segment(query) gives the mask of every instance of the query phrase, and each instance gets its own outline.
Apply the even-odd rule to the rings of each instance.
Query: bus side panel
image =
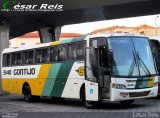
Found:
[[[13,73],[15,69],[21,68],[21,69],[25,67],[18,67],[17,67],[13,69],[7,68],[8,69],[2,69],[4,70],[8,70],[10,69],[12,72],[12,74],[7,76],[2,76],[2,87],[4,91],[12,93],[21,94],[22,94],[22,91],[23,85],[25,82],[28,83],[31,89],[32,95],[36,95],[41,96],[43,88],[44,88],[44,85],[46,81],[46,79],[48,75],[50,68],[51,65],[49,64],[44,64],[40,66],[38,65],[39,66],[33,65],[35,66],[26,67],[24,68],[35,68],[36,72],[35,70],[35,75],[30,76],[28,75],[14,75]]]
[[[55,63],[57,64],[52,64],[47,77],[46,82],[43,89],[42,96],[51,96],[52,90],[54,85],[59,71],[62,64],[63,63]]]
[[[64,89],[64,87],[65,85],[70,72],[74,62],[66,62],[62,63],[62,64],[57,75],[55,82],[52,89],[51,96],[57,97],[61,97],[62,93]]]
[[[70,72],[66,83],[61,97],[68,98],[80,98],[80,89],[82,85],[84,82],[84,61],[78,61],[80,62],[75,62]]]

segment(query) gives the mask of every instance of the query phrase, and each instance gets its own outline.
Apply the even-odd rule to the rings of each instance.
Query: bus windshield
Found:
[[[112,49],[113,53],[113,59],[112,72],[112,76],[123,76],[132,77],[147,76],[151,76],[156,74],[155,63],[154,65],[153,57],[149,43],[148,39],[144,37],[110,37],[112,38],[108,38],[109,48]]]

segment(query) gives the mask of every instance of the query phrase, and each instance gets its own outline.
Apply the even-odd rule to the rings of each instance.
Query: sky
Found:
[[[77,24],[70,25],[66,25],[62,27],[62,33],[77,33],[84,34],[89,33],[97,29],[100,29],[108,27],[117,25],[118,26],[125,26],[136,27],[144,24],[152,26],[156,27],[155,26],[155,20],[157,24],[157,27],[160,27],[160,14],[156,14],[158,15],[153,15],[137,17],[126,18],[120,19],[110,20],[106,20],[94,22],[89,22]]]

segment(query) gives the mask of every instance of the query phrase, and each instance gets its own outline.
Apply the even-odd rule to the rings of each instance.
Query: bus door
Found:
[[[110,96],[110,86],[111,80],[109,67],[108,58],[108,52],[106,43],[104,38],[99,39],[91,40],[90,47],[86,49],[86,81],[85,85],[86,89],[86,100],[96,100],[105,98],[109,98]],[[94,98],[93,96],[94,94]]]
[[[99,39],[98,40],[98,51],[97,56],[98,54],[97,58],[98,56],[97,60],[98,64],[98,77],[99,89],[99,93],[100,99],[106,98],[110,98],[110,87],[111,79],[109,65],[109,61],[107,60],[109,60],[108,56],[109,52],[108,54],[109,51],[107,47],[106,40],[103,38]]]
[[[98,70],[97,72],[98,67],[96,50],[97,50],[96,48],[91,46],[92,47],[87,47],[85,53],[85,69],[86,67],[85,72],[85,92],[86,100],[89,101],[98,101],[99,99],[99,87],[97,79],[98,75]]]

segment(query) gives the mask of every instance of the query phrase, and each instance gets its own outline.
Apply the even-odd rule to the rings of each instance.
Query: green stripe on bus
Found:
[[[71,41],[71,39],[67,39],[69,40],[61,40],[61,44],[68,43],[72,42]]]
[[[77,37],[72,39],[62,40],[61,39],[61,44],[70,43],[82,41],[84,40],[86,36],[81,36],[83,37]]]
[[[62,93],[64,89],[64,87],[65,85],[70,72],[74,62],[69,62],[65,63],[66,62],[62,63],[62,64],[60,68],[56,79],[53,87],[52,90],[51,96],[57,97],[61,97]]]
[[[47,78],[46,81],[42,94],[42,96],[50,96],[55,82],[57,76],[60,68],[61,67],[61,63],[56,63],[58,64],[53,64],[51,65],[51,69],[50,70]]]

